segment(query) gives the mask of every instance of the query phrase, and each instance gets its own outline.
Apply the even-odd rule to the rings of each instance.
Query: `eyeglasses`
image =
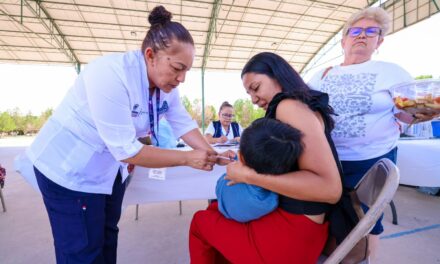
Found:
[[[221,116],[225,118],[232,118],[236,116],[233,114],[222,113]]]
[[[355,37],[359,36],[364,30],[366,36],[369,37],[375,37],[381,34],[382,32],[381,28],[379,27],[369,27],[365,28],[357,27],[352,27],[348,29],[346,35],[348,35],[351,37]]]

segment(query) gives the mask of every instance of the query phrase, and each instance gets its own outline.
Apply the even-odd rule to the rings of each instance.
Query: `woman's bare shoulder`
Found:
[[[286,123],[298,129],[302,130],[302,132],[307,134],[316,129],[322,130],[322,120],[318,117],[316,113],[310,109],[307,105],[299,100],[290,99],[286,99],[279,103],[276,113],[276,118],[281,121]]]

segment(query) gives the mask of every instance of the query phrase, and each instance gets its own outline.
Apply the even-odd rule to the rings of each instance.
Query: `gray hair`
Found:
[[[389,15],[383,8],[379,7],[369,7],[364,9],[363,9],[358,12],[354,14],[349,18],[344,26],[343,31],[343,35],[344,37],[347,33],[348,29],[354,24],[360,20],[365,19],[371,19],[375,21],[379,24],[382,31],[381,32],[381,36],[385,36],[388,31],[390,27],[390,23],[391,19]]]

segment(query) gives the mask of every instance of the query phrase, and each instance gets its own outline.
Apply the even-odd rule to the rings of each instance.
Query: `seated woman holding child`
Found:
[[[338,164],[338,159],[329,133],[333,127],[332,110],[329,106],[327,94],[311,90],[304,82],[296,71],[281,57],[275,54],[266,52],[255,55],[245,66],[241,73],[243,84],[253,103],[266,110],[266,118],[275,119],[301,131],[303,149],[294,165],[285,172],[278,175],[267,171],[261,172],[249,167],[250,163],[245,159],[234,162],[228,165],[225,179],[234,184],[242,183],[254,185],[278,194],[278,205],[275,210],[257,219],[244,223],[226,218],[219,210],[217,202],[212,203],[207,210],[198,211],[191,222],[189,243],[191,263],[216,263],[221,262],[244,263],[315,263],[324,248],[329,231],[329,221],[326,221],[335,204],[339,204],[343,192]],[[282,158],[284,153],[270,153],[271,156]],[[291,159],[295,160],[297,156],[292,154]]]

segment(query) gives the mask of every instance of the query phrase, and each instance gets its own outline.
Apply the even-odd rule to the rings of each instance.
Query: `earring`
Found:
[[[376,55],[380,54],[379,53],[378,49],[376,49],[375,52]]]

